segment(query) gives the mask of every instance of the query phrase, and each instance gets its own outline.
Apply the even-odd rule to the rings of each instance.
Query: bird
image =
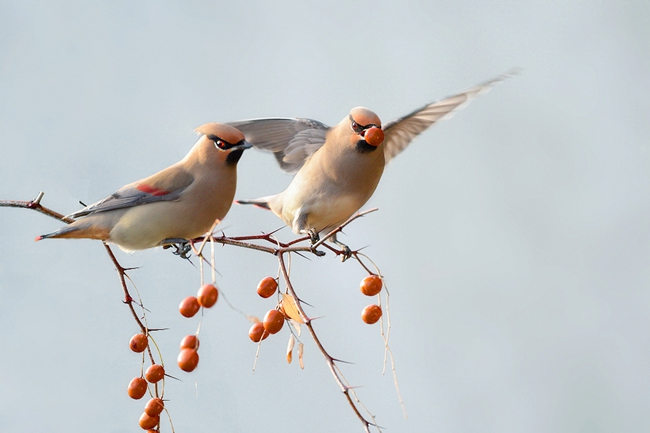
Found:
[[[427,104],[404,116],[383,124],[375,112],[363,107],[355,107],[335,126],[331,127],[319,121],[303,118],[261,118],[237,121],[227,123],[241,131],[254,148],[273,153],[282,170],[295,175],[289,185],[283,192],[255,199],[237,200],[238,204],[250,204],[270,210],[297,234],[308,234],[313,244],[319,241],[321,232],[329,233],[352,216],[370,199],[377,187],[386,164],[405,149],[415,137],[437,122],[450,117],[474,98],[488,91],[495,85],[517,73],[517,68],[495,78],[439,101]],[[337,240],[335,234],[329,238],[344,249],[344,254],[350,254],[349,248]]]
[[[98,239],[118,246],[128,252],[166,245],[178,244],[186,246],[185,253],[189,250],[188,241],[204,234],[214,226],[216,220],[222,220],[229,211],[235,195],[237,180],[237,165],[245,149],[249,149],[251,145],[240,131],[224,123],[206,123],[195,130],[201,137],[182,160],[146,178],[127,184],[108,197],[69,215],[74,222],[51,233],[39,236],[35,240],[58,238],[81,238]]]

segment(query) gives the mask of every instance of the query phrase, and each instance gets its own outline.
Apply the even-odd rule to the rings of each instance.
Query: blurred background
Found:
[[[352,224],[340,240],[367,253],[380,266],[391,294],[391,346],[408,418],[404,419],[390,373],[382,376],[383,346],[378,327],[362,324],[359,312],[371,301],[358,291],[364,271],[352,261],[341,264],[335,257],[294,259],[292,278],[311,315],[322,317],[314,326],[332,355],[351,363],[341,369],[386,432],[612,432],[649,430],[650,376],[650,219],[649,86],[650,4],[643,2],[398,1],[172,2],[0,1],[0,199],[29,200],[44,190],[43,205],[68,214],[109,194],[182,158],[197,139],[192,129],[206,122],[272,116],[313,118],[333,126],[359,104],[373,109],[385,122],[518,66],[524,71],[478,99],[452,119],[427,130],[388,166],[377,191],[366,207],[380,210]],[[98,431],[134,432],[145,402],[128,398],[126,384],[140,372],[140,357],[128,350],[128,340],[138,330],[123,300],[116,273],[99,241],[32,241],[62,224],[32,211],[0,207],[0,431]],[[180,338],[195,331],[200,319],[183,319],[176,309],[181,299],[197,292],[199,270],[162,248],[129,254],[116,252],[123,266],[139,268],[130,273],[149,311],[149,325],[170,328],[156,336],[173,379],[167,381],[166,396],[176,432],[301,432],[364,431],[331,376],[320,353],[305,333],[305,370],[284,361],[288,330],[264,341],[253,373],[256,345],[248,340],[249,321],[222,302],[203,316],[199,369],[188,375],[174,365]],[[254,293],[260,278],[277,273],[276,258],[252,251],[220,246],[216,251],[219,287],[237,309],[261,317],[274,304]],[[291,182],[269,154],[247,150],[239,164],[238,199],[278,193]],[[282,225],[270,212],[235,205],[220,227],[230,236],[272,231]],[[294,237],[286,227],[279,235],[284,241]]]

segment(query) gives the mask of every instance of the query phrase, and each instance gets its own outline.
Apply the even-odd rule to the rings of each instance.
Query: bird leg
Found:
[[[310,236],[310,240],[312,244],[313,244],[317,243],[320,239],[319,233],[313,228],[308,229],[310,230],[305,231],[305,234],[307,234]]]
[[[312,253],[320,257],[324,256],[326,252],[320,251],[319,251],[315,248],[313,246],[320,241],[320,237],[318,232],[313,228],[309,228],[311,229],[303,229],[299,231],[301,232],[299,233],[308,235],[310,238],[311,246],[312,244],[311,251]]]
[[[170,238],[162,240],[161,244],[163,245],[163,249],[167,249],[171,247],[176,248],[173,252],[174,255],[177,255],[184,259],[189,259],[189,253],[191,250],[191,245],[189,241],[185,239],[179,238]]]
[[[345,244],[337,240],[337,235],[336,233],[330,237],[330,240],[341,248],[341,261],[343,262],[350,258],[352,254],[352,252],[350,248]]]

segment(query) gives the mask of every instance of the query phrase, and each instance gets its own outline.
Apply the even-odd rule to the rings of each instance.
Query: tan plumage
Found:
[[[255,119],[229,123],[243,132],[247,139],[256,148],[273,152],[282,169],[290,173],[297,173],[286,190],[278,194],[251,200],[238,200],[243,204],[253,204],[270,209],[297,233],[311,233],[314,240],[318,232],[326,232],[341,224],[363,206],[375,191],[384,169],[385,164],[406,148],[415,137],[438,121],[449,117],[475,97],[487,91],[496,84],[516,72],[513,71],[440,101],[429,104],[403,117],[384,125],[382,135],[380,118],[370,110],[360,107],[355,108],[338,125],[331,127],[315,120],[279,118]]]
[[[277,195],[269,197],[268,204],[270,209],[291,227],[295,233],[304,233],[311,229],[317,233],[336,226],[344,221],[357,210],[372,196],[382,175],[384,166],[384,156],[380,149],[366,144],[361,136],[350,129],[351,120],[347,117],[328,131],[323,146],[313,154],[298,172],[289,186],[285,191]],[[363,125],[374,124],[381,127],[379,119],[375,114],[366,109],[357,108],[351,111],[357,114],[357,122]],[[364,151],[357,150],[357,146],[368,149]],[[374,120],[367,123],[366,118]],[[358,115],[361,111],[365,116]]]
[[[244,135],[232,126],[216,123],[208,123],[195,130],[202,135],[185,157],[177,163],[151,176],[124,186],[110,196],[71,215],[76,221],[52,233],[38,237],[36,240],[47,238],[84,238],[97,239],[116,244],[126,251],[144,249],[162,245],[167,240],[189,240],[206,233],[217,219],[223,219],[231,207],[236,188],[237,176],[236,166],[244,150],[252,146],[244,140]]]

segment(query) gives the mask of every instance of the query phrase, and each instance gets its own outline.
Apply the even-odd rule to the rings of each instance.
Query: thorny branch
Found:
[[[130,293],[126,282],[126,278],[130,279],[126,272],[131,269],[122,266],[118,261],[109,245],[102,243],[106,250],[117,271],[124,295],[124,302],[129,308],[136,323],[143,334],[157,346],[157,345],[150,333],[152,330],[140,318],[135,309],[133,304],[135,303],[145,311],[141,301],[136,302]],[[24,201],[0,200],[0,207],[15,207],[35,210],[46,215],[68,224],[74,222],[74,219],[70,218],[43,206],[40,203],[45,194],[41,191],[33,201]],[[154,396],[163,398],[164,392],[164,381],[161,389],[159,389],[159,383],[154,384]],[[151,345],[147,345],[146,350],[150,360],[151,364],[155,364],[155,361]]]
[[[363,405],[337,365],[338,360],[330,355],[323,345],[312,325],[312,321],[305,312],[291,282],[285,259],[285,254],[296,253],[309,253],[319,256],[325,255],[317,247],[324,246],[337,255],[346,258],[345,252],[332,246],[326,242],[354,220],[378,209],[374,208],[357,213],[312,245],[307,246],[298,244],[310,240],[309,236],[300,237],[287,243],[283,243],[276,239],[273,232],[250,236],[228,237],[222,231],[221,236],[211,235],[191,240],[192,251],[199,257],[203,259],[202,250],[207,241],[265,252],[276,256],[289,294],[293,299],[298,310],[300,317],[308,329],[313,340],[323,355],[330,370],[336,382],[345,396],[353,411],[362,423],[366,433],[370,433],[370,426],[374,426],[377,430],[381,432],[380,428],[377,424],[374,417]],[[133,305],[135,301],[130,294],[126,282],[128,269],[121,266],[108,244],[104,243],[105,248],[117,271],[125,298],[123,302],[128,305],[133,317],[142,332],[150,338],[150,330],[137,313]],[[40,192],[34,201],[20,201],[0,200],[0,207],[14,207],[32,209],[68,224],[75,220],[40,205],[44,193]],[[350,255],[369,273],[373,273],[358,256],[368,257],[356,251],[352,251]],[[147,349],[152,364],[155,362],[150,345]],[[382,329],[385,345],[392,359],[387,339]],[[368,414],[372,422],[367,419],[358,408],[363,408]],[[263,245],[252,242],[265,242],[273,246]],[[198,250],[195,246],[197,242],[202,242]],[[219,221],[215,222],[210,232],[212,232]],[[138,301],[137,305],[144,309],[142,303]],[[154,392],[158,395],[158,385]],[[395,384],[397,385],[396,378],[394,374]]]
[[[218,237],[212,236],[201,239],[195,239],[194,242],[208,240],[218,243],[253,249],[275,255],[278,259],[283,277],[290,295],[294,300],[302,321],[308,329],[313,340],[323,355],[330,370],[336,382],[345,396],[353,411],[362,423],[366,432],[370,433],[370,426],[374,426],[381,431],[374,417],[360,402],[354,390],[343,376],[336,363],[337,359],[331,356],[320,340],[313,327],[312,322],[303,309],[299,298],[292,285],[284,256],[293,252],[309,252],[319,256],[323,254],[316,249],[323,244],[337,255],[345,256],[344,251],[335,248],[325,242],[353,221],[369,213],[374,212],[378,208],[373,208],[356,214],[323,237],[316,243],[310,246],[292,246],[300,242],[310,240],[309,236],[302,237],[288,243],[281,243],[274,237],[273,233],[239,237],[228,237],[223,234]],[[351,254],[368,273],[373,273],[363,262],[359,257],[359,251],[352,251]],[[263,241],[277,246],[270,247],[252,243],[246,241]],[[372,421],[368,421],[360,411],[357,404],[365,409]],[[195,254],[199,255],[201,250],[194,249]]]
[[[35,199],[30,201],[22,201],[4,200],[0,200],[0,207],[16,207],[21,208],[32,209],[68,224],[74,222],[73,219],[56,212],[50,209],[43,207],[40,202],[45,194],[41,191]]]
[[[15,207],[35,210],[46,215],[68,224],[74,222],[74,219],[70,218],[43,206],[40,203],[45,193],[41,191],[35,199],[30,201],[0,200],[0,207]],[[118,273],[125,298],[123,302],[128,305],[137,324],[140,328],[143,334],[148,335],[148,328],[143,324],[133,306],[134,301],[129,292],[126,282],[128,268],[122,267],[113,253],[109,245],[103,244]]]

